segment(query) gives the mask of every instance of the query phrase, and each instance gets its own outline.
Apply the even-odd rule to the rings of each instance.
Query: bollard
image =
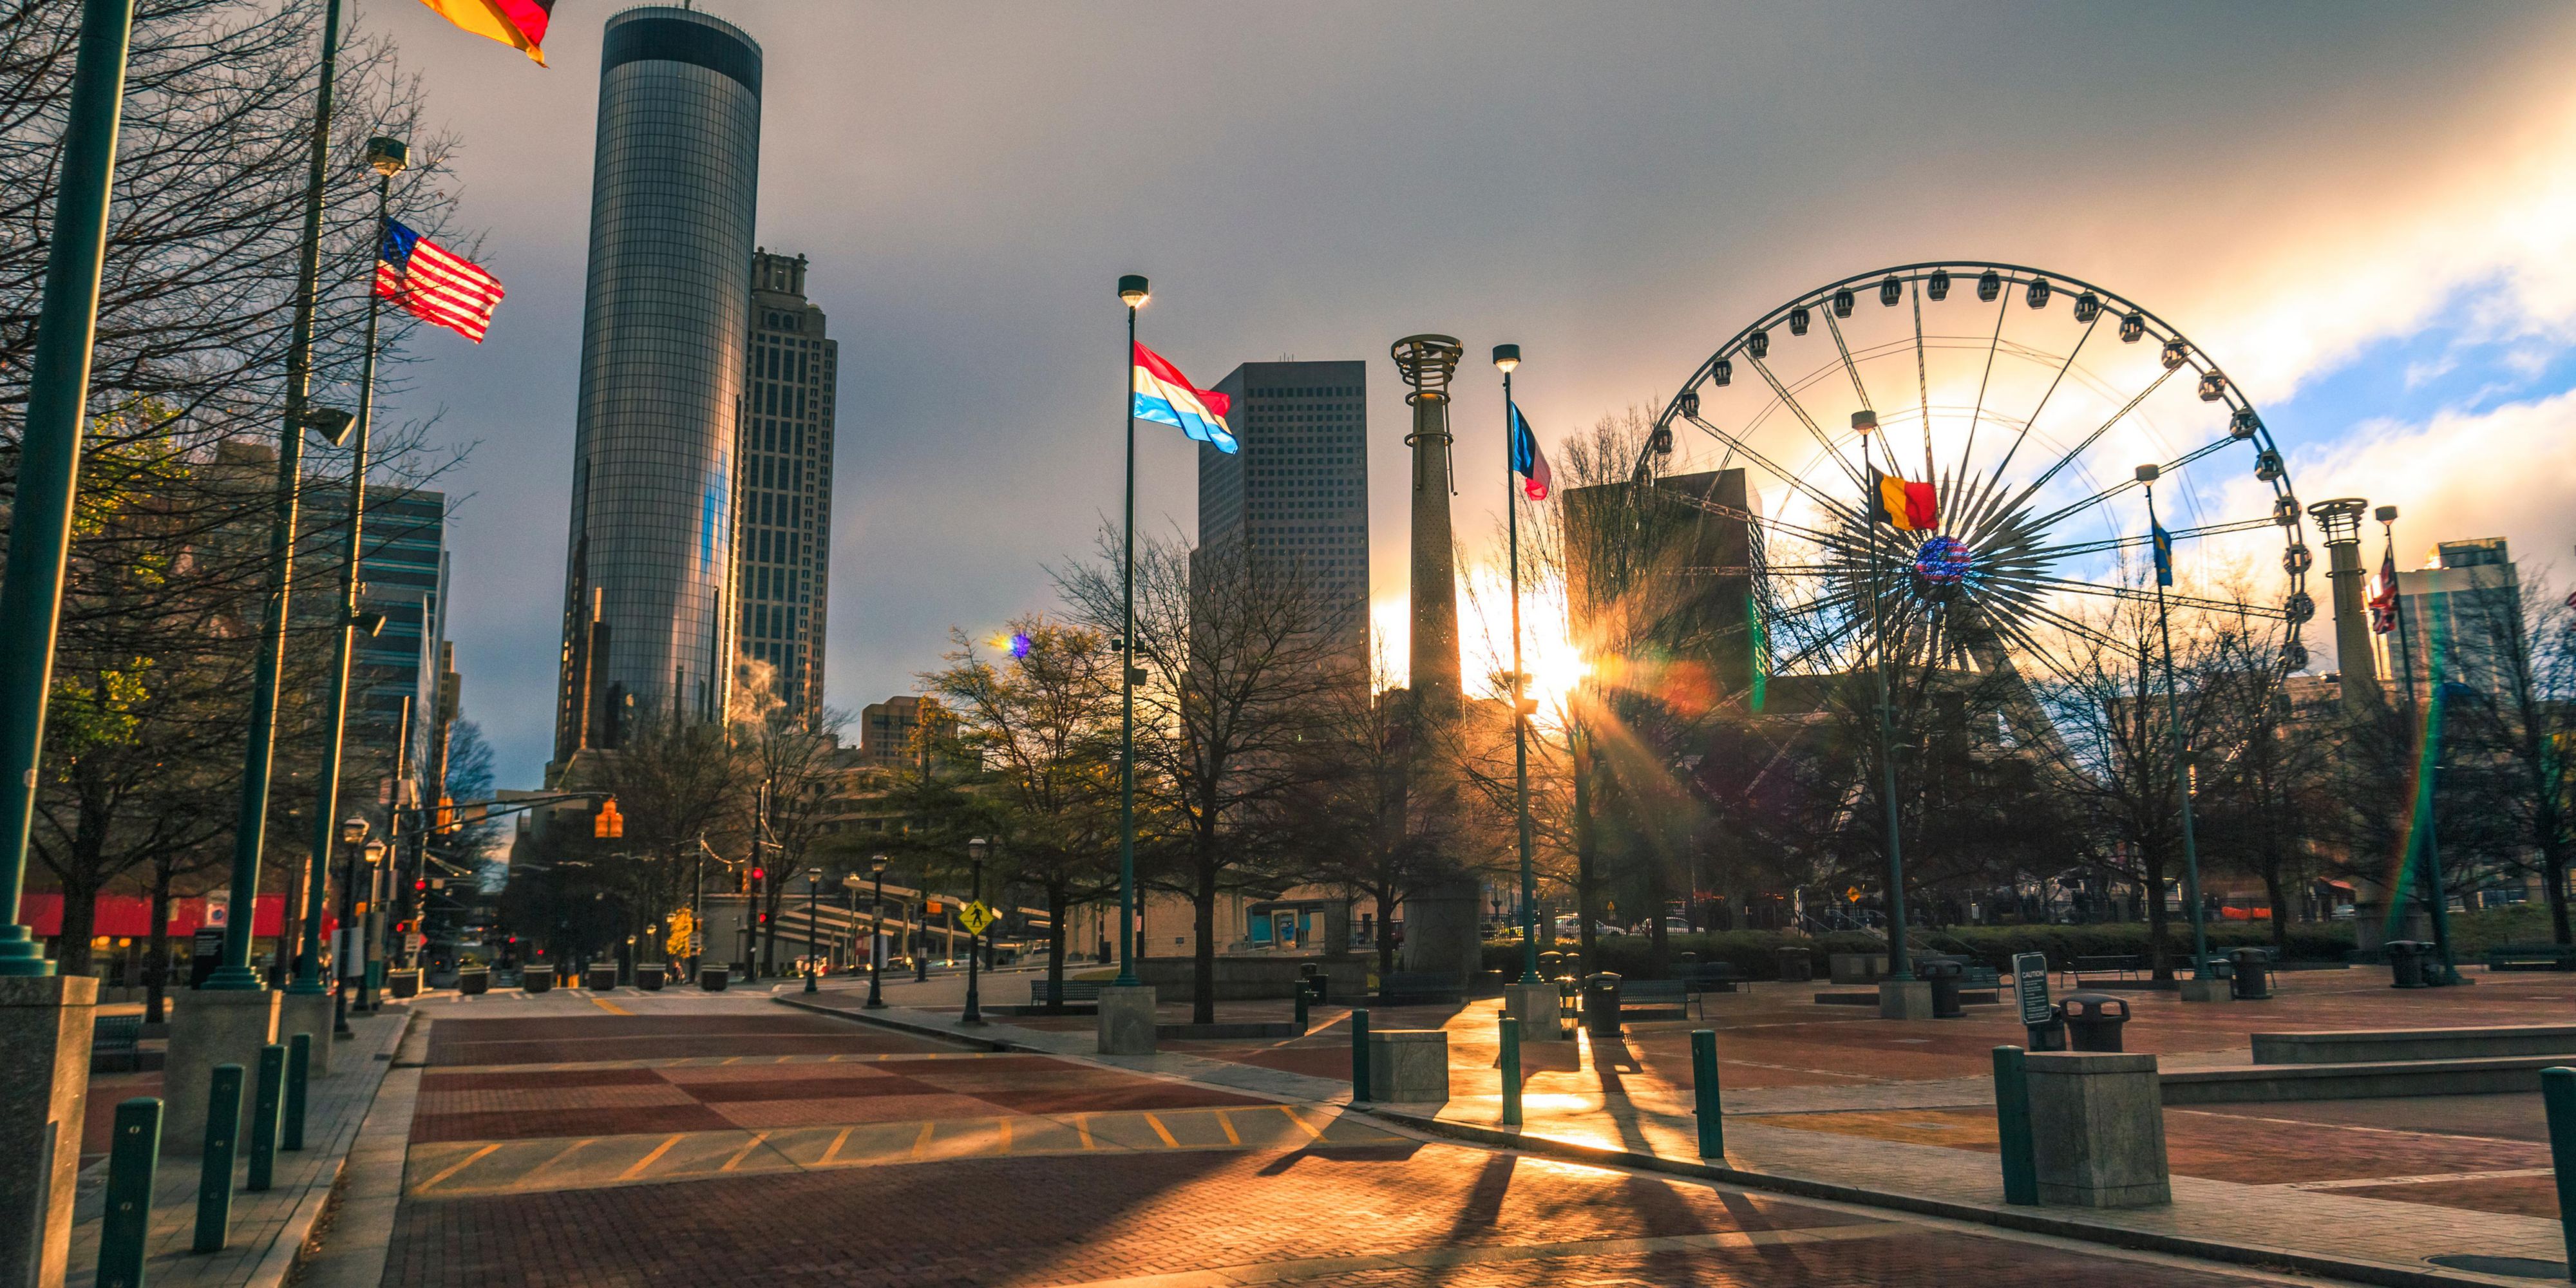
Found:
[[[1519,1021],[1516,1017],[1505,1015],[1499,1021],[1502,1121],[1506,1127],[1519,1127],[1523,1123]]]
[[[2002,1176],[2006,1203],[2018,1205],[2037,1205],[2039,1201],[2036,1157],[2030,1113],[2024,1048],[2005,1044],[1993,1050],[1994,1077]]]
[[[1692,1067],[1700,1158],[1723,1160],[1725,1153],[1720,1084],[1714,1031],[1698,1030],[1691,1034]]]
[[[247,1192],[266,1192],[272,1188],[275,1159],[278,1144],[284,1075],[285,1047],[271,1042],[261,1048],[257,1067],[253,1106],[248,1175],[244,1187]]]
[[[2541,1079],[2555,1175],[2555,1184],[2563,1237],[2568,1248],[2576,1251],[2576,1068],[2556,1067],[2542,1070]],[[2571,1278],[2576,1278],[2576,1256],[2571,1256]]]
[[[193,1251],[201,1254],[221,1251],[227,1245],[232,1193],[232,1177],[239,1127],[244,1068],[239,1064],[227,1063],[216,1065],[211,1074],[206,1133],[204,1141]]]
[[[1297,981],[1293,989],[1294,1003],[1294,1027],[1301,1036],[1309,1030],[1311,997],[1308,983],[1302,979]]]
[[[96,1280],[97,1288],[142,1288],[150,1216],[163,1117],[163,1101],[152,1097],[138,1097],[121,1102],[115,1111]]]
[[[1350,1014],[1353,1047],[1352,1052],[1352,1104],[1365,1103],[1368,1099],[1370,1075],[1368,1041],[1368,1011],[1363,1008],[1353,1010]]]
[[[286,1065],[281,1148],[286,1151],[302,1151],[304,1143],[312,1034],[295,1032],[289,1039]]]

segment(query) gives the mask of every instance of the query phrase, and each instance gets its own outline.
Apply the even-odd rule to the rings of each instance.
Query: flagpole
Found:
[[[1507,525],[1509,536],[1512,648],[1511,688],[1516,780],[1516,808],[1524,969],[1519,982],[1524,985],[1539,985],[1532,831],[1528,781],[1526,678],[1523,661],[1518,552],[1517,499],[1514,482],[1520,427],[1512,392],[1512,375],[1521,361],[1518,345],[1497,345],[1493,352],[1494,363],[1503,373],[1506,413],[1504,441]]]
[[[1878,494],[1869,455],[1870,436],[1879,428],[1874,412],[1866,409],[1852,413],[1851,427],[1860,435],[1866,489],[1863,532],[1868,554],[1869,592],[1877,701],[1875,713],[1882,766],[1882,786],[1888,866],[1889,980],[1900,982],[1913,980],[1906,940],[1900,818],[1893,744],[1892,703],[1886,662],[1887,650],[1880,601],[1879,552],[1875,534],[1883,501]]]
[[[2169,545],[2158,545],[2159,528],[2152,489],[2161,472],[2157,465],[2139,465],[2135,475],[2144,487],[2150,522],[2151,549],[2156,563],[2156,597],[2176,775],[2181,833],[2186,867],[2186,881],[2193,934],[2193,980],[2212,979],[2206,932],[2204,903],[2201,892],[2193,816],[2189,750],[2179,711],[2178,691],[2164,585],[2172,562]]]
[[[1122,707],[1120,824],[1120,890],[1119,973],[1113,984],[1118,988],[1139,985],[1134,963],[1136,903],[1134,869],[1135,831],[1135,766],[1133,689],[1135,674],[1134,542],[1133,537],[1136,461],[1134,417],[1134,376],[1137,310],[1150,297],[1147,279],[1139,274],[1120,277],[1118,294],[1127,307],[1128,343],[1122,366],[1123,428],[1126,450],[1122,579],[1123,622],[1120,652]]]

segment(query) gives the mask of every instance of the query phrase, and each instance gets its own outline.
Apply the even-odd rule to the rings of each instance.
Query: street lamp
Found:
[[[1877,491],[1874,470],[1863,473],[1868,493],[1864,498],[1862,539],[1867,547],[1872,642],[1876,688],[1876,720],[1882,767],[1882,793],[1888,870],[1887,912],[1889,943],[1889,980],[1900,982],[1913,980],[1906,940],[1900,817],[1895,764],[1892,703],[1879,589],[1879,548],[1877,527],[1883,503]],[[1870,438],[1879,428],[1874,411],[1865,409],[1851,413],[1851,427],[1859,437],[1864,466],[1868,465]]]
[[[2170,539],[2157,520],[2153,490],[2162,470],[2151,462],[2137,466],[2134,475],[2144,490],[2150,523],[2150,539],[2167,696],[2168,715],[2175,766],[2180,825],[2193,936],[2193,980],[2206,981],[2213,977],[2208,951],[2203,900],[2201,892],[2192,806],[2191,757],[2180,714],[2165,590],[2173,577]]]
[[[886,856],[879,854],[871,858],[871,874],[874,884],[869,955],[870,980],[868,997],[864,1007],[868,1009],[882,1009],[884,1005],[881,988],[882,984],[883,944],[882,918],[884,874],[888,863]]]
[[[807,873],[809,899],[808,916],[808,948],[803,992],[810,994],[818,992],[819,963],[817,959],[817,921],[818,915],[817,898],[822,871],[818,868],[810,868]]]
[[[980,1006],[979,983],[979,962],[982,938],[981,930],[970,929],[969,968],[963,1023],[984,1023]],[[981,873],[989,845],[986,838],[978,836],[968,839],[967,847],[972,867],[970,907],[981,903]]]
[[[1139,985],[1133,962],[1136,903],[1134,872],[1135,828],[1135,766],[1133,689],[1138,673],[1135,663],[1134,550],[1133,536],[1136,468],[1134,398],[1121,396],[1126,451],[1122,575],[1123,626],[1119,643],[1122,703],[1120,766],[1119,972],[1113,986],[1124,988]],[[1150,298],[1147,278],[1131,274],[1120,277],[1117,292],[1127,310],[1129,349],[1123,382],[1132,390],[1136,343],[1136,314]]]
[[[1527,725],[1536,703],[1529,697],[1523,657],[1518,568],[1518,498],[1514,493],[1513,475],[1518,465],[1522,425],[1512,394],[1512,375],[1522,361],[1518,344],[1495,345],[1491,361],[1503,374],[1506,420],[1505,499],[1509,533],[1513,664],[1511,677],[1515,762],[1515,802],[1518,841],[1523,969],[1519,982],[1526,987],[1540,984],[1535,927],[1535,883],[1533,861],[1533,832],[1528,789]],[[1501,898],[1497,891],[1498,920]]]

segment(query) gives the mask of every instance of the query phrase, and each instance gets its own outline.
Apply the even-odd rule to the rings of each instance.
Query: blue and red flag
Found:
[[[1236,453],[1239,445],[1226,424],[1225,415],[1230,408],[1230,398],[1224,394],[1196,388],[1173,364],[1138,342],[1133,349],[1132,416],[1178,427],[1191,439],[1209,444],[1226,453]]]
[[[450,253],[403,224],[389,219],[386,223],[375,278],[375,294],[389,298],[416,317],[480,343],[505,292],[499,280],[471,262]]]
[[[1553,474],[1530,426],[1514,403],[1509,407],[1511,464],[1514,471],[1524,477],[1523,492],[1532,500],[1546,500],[1550,494]]]

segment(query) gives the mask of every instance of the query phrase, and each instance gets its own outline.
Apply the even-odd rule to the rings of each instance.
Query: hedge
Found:
[[[2037,951],[2046,954],[2053,968],[2064,968],[2077,956],[2147,955],[2149,940],[2145,923],[1957,927],[1936,931],[1917,930],[1910,941],[1921,951],[1927,949],[2006,969],[2017,953]],[[1824,955],[1839,952],[1884,953],[1884,941],[1851,931],[1810,937],[1773,931],[1735,931],[1698,934],[1668,934],[1668,949],[1677,964],[1683,952],[1697,952],[1699,961],[1728,961],[1758,979],[1778,979],[1777,950],[1787,945],[1812,950],[1817,977],[1825,975]],[[2340,962],[2354,945],[2351,922],[2294,924],[2289,931],[2286,955],[2290,961]],[[1642,934],[1598,938],[1598,968],[1640,977],[1647,971],[1651,940]],[[2268,925],[2229,922],[2207,927],[2213,950],[2272,943]],[[1522,957],[1518,944],[1488,943],[1482,949],[1486,969],[1517,971]],[[2172,957],[2178,961],[2189,955],[2190,923],[2178,918],[2167,928]],[[2453,916],[2455,934],[2466,918]],[[1561,947],[1571,957],[1573,944]]]

